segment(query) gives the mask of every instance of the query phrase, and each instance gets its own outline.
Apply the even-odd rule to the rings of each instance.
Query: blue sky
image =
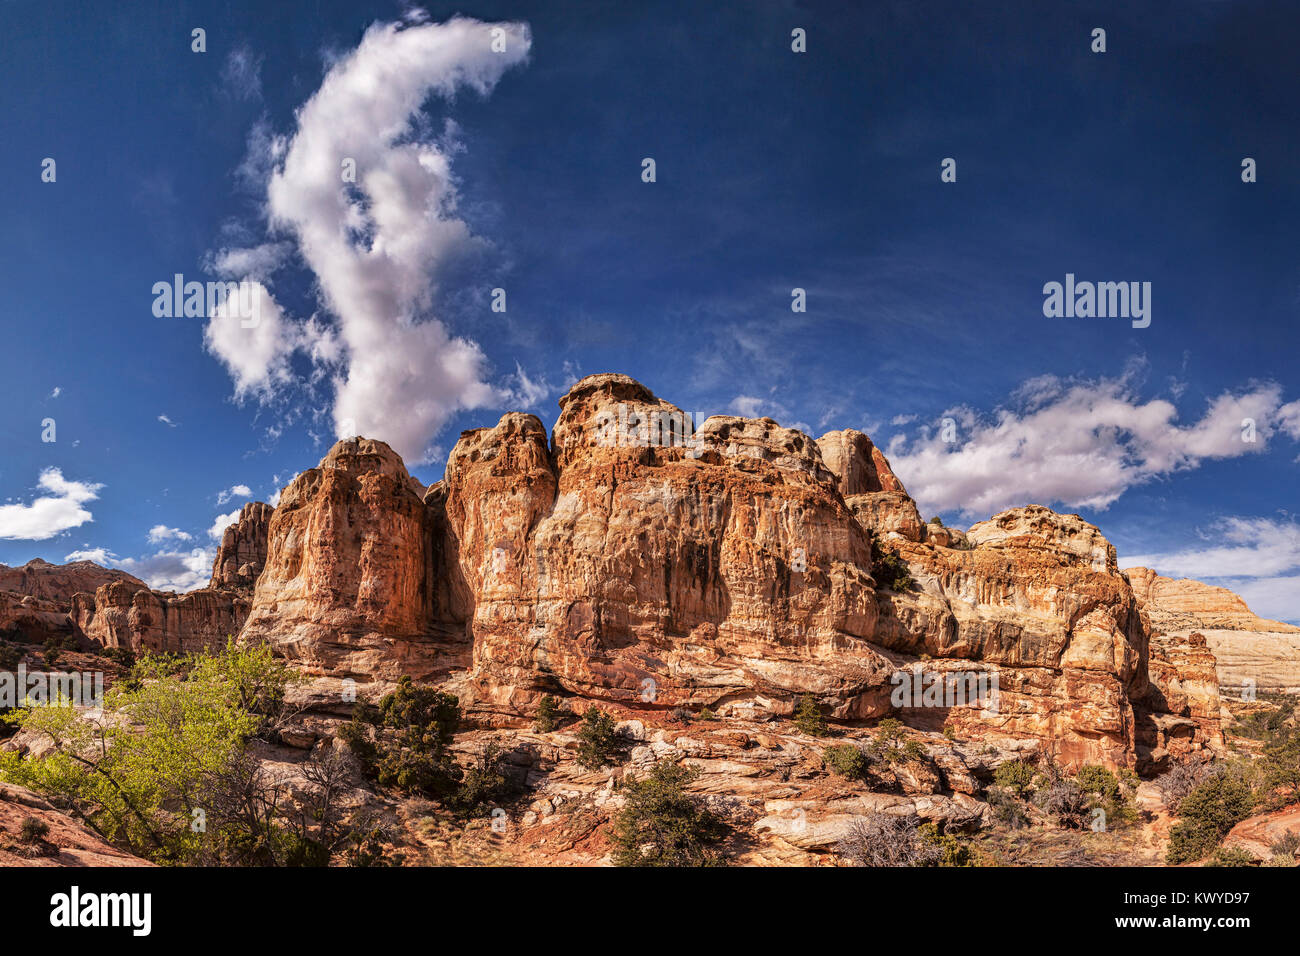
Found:
[[[855,12],[838,3],[492,4],[414,9],[383,2],[123,4],[100,8],[9,0],[0,48],[0,171],[9,187],[1,221],[6,455],[0,463],[0,562],[92,554],[163,585],[190,587],[206,579],[219,520],[250,498],[263,500],[325,453],[344,420],[399,447],[421,481],[436,481],[458,432],[522,408],[553,424],[558,395],[581,374],[622,370],[690,412],[762,414],[813,433],[859,427],[883,446],[923,510],[962,526],[1029,500],[1084,515],[1118,545],[1122,561],[1233,586],[1262,614],[1300,622],[1300,528],[1297,524],[1300,164],[1293,62],[1300,10],[1254,3],[1055,4],[877,3]],[[255,330],[226,317],[156,317],[153,288],[178,272],[188,280],[250,280],[267,295]],[[1151,325],[1135,329],[1126,318],[1045,318],[1043,286],[1069,274],[1081,281],[1151,282]],[[353,153],[359,182],[345,186],[334,171]],[[941,182],[940,162],[956,159],[957,182]],[[1242,182],[1242,158],[1256,160],[1258,182]],[[793,288],[806,289],[807,312],[791,312]],[[506,289],[506,312],[491,311],[491,289]],[[1106,29],[1106,53],[1091,52],[1095,27]],[[807,52],[791,51],[793,29],[806,30]],[[656,160],[656,182],[642,182],[643,158]],[[205,29],[205,52],[192,52],[192,29]],[[55,159],[55,182],[42,182],[43,159]],[[497,23],[507,49],[488,49]]]

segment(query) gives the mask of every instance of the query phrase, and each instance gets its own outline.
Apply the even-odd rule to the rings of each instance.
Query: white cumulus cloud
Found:
[[[39,473],[38,486],[44,493],[30,502],[0,505],[0,539],[23,540],[44,540],[93,520],[92,513],[83,506],[96,498],[104,485],[67,480],[59,468],[48,468]]]
[[[106,567],[113,565],[118,559],[113,553],[101,547],[73,551],[65,556],[65,562],[89,561]]]
[[[182,541],[189,541],[193,537],[188,533],[181,530],[181,529],[169,527],[163,524],[159,524],[152,527],[148,533],[148,539],[150,543],[156,544],[171,539]]]
[[[1263,453],[1277,434],[1292,435],[1293,405],[1283,405],[1281,387],[1270,383],[1219,395],[1191,423],[1180,424],[1177,407],[1167,399],[1139,399],[1128,375],[1114,380],[1072,382],[1046,376],[1024,383],[1008,405],[985,417],[969,407],[951,408],[941,420],[920,429],[918,434],[896,436],[885,450],[892,465],[924,513],[954,511],[979,518],[1012,506],[1034,503],[1105,509],[1128,489],[1157,478],[1197,467],[1203,461]]]
[[[427,134],[422,107],[431,94],[450,99],[463,87],[485,96],[508,69],[525,61],[532,41],[526,23],[491,24],[460,17],[436,24],[411,15],[402,23],[378,23],[368,28],[357,49],[333,62],[321,85],[297,114],[297,127],[290,137],[258,136],[249,141],[260,154],[244,166],[268,170],[266,216],[275,235],[292,236],[299,257],[313,272],[332,327],[320,320],[294,321],[268,295],[261,323],[251,331],[229,316],[213,315],[204,340],[235,380],[236,396],[266,398],[290,380],[290,356],[300,349],[333,385],[335,434],[366,434],[384,438],[411,462],[427,459],[430,441],[458,409],[485,406],[505,394],[487,382],[487,359],[475,341],[453,335],[431,311],[439,266],[477,241],[456,213],[457,191],[451,167],[455,126],[449,124],[442,142]],[[227,248],[218,256],[229,268],[238,263],[242,252]],[[343,180],[344,162],[355,169],[355,183]],[[269,256],[250,252],[244,257],[265,265]]]
[[[212,525],[208,532],[209,537],[215,540],[220,541],[223,536],[226,529],[238,521],[240,510],[236,509],[228,514],[216,516]]]
[[[1217,521],[1201,536],[1205,544],[1168,552],[1123,556],[1122,567],[1147,567],[1166,577],[1195,579],[1230,589],[1240,595],[1258,616],[1300,623],[1300,522],[1290,519],[1232,516]]]
[[[218,492],[216,504],[220,506],[235,498],[250,498],[252,495],[252,489],[247,485],[241,483]]]

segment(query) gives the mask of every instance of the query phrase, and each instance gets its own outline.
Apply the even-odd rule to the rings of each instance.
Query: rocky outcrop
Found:
[[[818,441],[770,420],[717,416],[699,424],[627,376],[605,374],[582,379],[564,398],[551,436],[535,416],[509,413],[493,427],[465,431],[449,457],[444,479],[425,491],[386,444],[366,439],[344,441],[286,488],[269,522],[265,569],[257,580],[243,640],[264,640],[312,674],[371,681],[442,676],[484,720],[524,719],[544,693],[659,711],[681,706],[747,714],[788,714],[805,693],[840,720],[872,719],[901,708],[909,721],[1077,764],[1131,766],[1212,746],[1218,727],[1202,672],[1204,649],[1162,648],[1156,693],[1148,683],[1148,636],[1130,582],[1117,569],[1115,550],[1093,524],[1036,505],[1009,510],[964,532],[921,524],[919,512],[877,448],[861,432],[830,432]],[[891,700],[901,670],[917,668],[996,682],[997,697],[933,706]],[[903,589],[896,571],[873,568],[872,537],[886,562],[905,563],[914,583]]]
[[[1243,599],[1228,589],[1205,584],[1195,580],[1166,578],[1147,568],[1136,567],[1125,569],[1135,594],[1155,625],[1166,632],[1199,627],[1223,630],[1257,631],[1300,634],[1300,627],[1277,621],[1262,619],[1254,614]]]
[[[956,708],[949,718],[960,736],[996,735],[1037,742],[1040,749],[1068,765],[1092,762],[1124,766],[1133,763],[1136,743],[1133,702],[1146,695],[1146,636],[1131,588],[1115,567],[1114,550],[1096,528],[1074,515],[1060,515],[1038,506],[1008,510],[968,531],[972,550],[950,549],[931,543],[895,542],[899,557],[905,560],[916,584],[909,590],[881,594],[882,612],[875,640],[903,653],[977,661],[994,666],[999,682],[999,710]]]
[[[42,644],[52,639],[62,642],[79,636],[69,615],[75,594],[111,583],[119,583],[143,588],[145,584],[126,572],[103,568],[89,561],[72,562],[64,565],[55,565],[40,559],[34,559],[23,566],[12,568],[0,564],[0,637],[27,643]]]
[[[12,592],[0,591],[0,637],[24,643],[43,644],[52,639],[60,640],[74,633],[68,617],[68,606],[61,603]]]
[[[884,456],[867,435],[855,430],[831,431],[816,441],[827,466],[836,477],[837,486],[847,505],[862,526],[874,534],[882,536],[895,533],[911,541],[919,541],[925,539],[925,528],[915,504],[893,472]]]
[[[799,693],[813,692],[841,717],[867,717],[885,712],[890,661],[868,643],[876,615],[867,535],[848,511],[814,441],[769,419],[710,418],[695,432],[680,430],[685,414],[626,376],[604,375],[583,379],[563,398],[549,456],[544,428],[533,416],[506,415],[495,428],[466,433],[450,457],[446,480],[449,529],[459,543],[460,567],[475,599],[473,692],[480,705],[508,714],[526,714],[542,693],[559,690],[596,700],[633,702],[657,708],[747,703],[787,712]]]
[[[1266,861],[1275,856],[1273,846],[1289,836],[1294,837],[1300,836],[1300,804],[1292,804],[1278,810],[1253,816],[1236,824],[1225,838],[1223,846],[1228,849],[1239,849],[1259,861]]]
[[[250,613],[241,635],[244,641],[265,641],[309,673],[366,678],[395,678],[405,673],[424,680],[468,661],[463,628],[455,625],[455,610],[441,602],[435,559],[442,547],[431,540],[438,523],[437,505],[425,506],[425,488],[408,474],[400,457],[381,441],[351,439],[337,443],[317,466],[302,473],[283,491],[269,523],[265,566],[256,583]]]
[[[1215,658],[1202,635],[1195,633],[1188,636],[1156,635],[1150,639],[1148,694],[1137,705],[1138,770],[1155,773],[1167,769],[1171,760],[1180,761],[1191,757],[1202,758],[1223,753],[1225,746],[1220,724],[1220,700]]]
[[[274,508],[265,502],[251,502],[244,505],[236,522],[225,530],[215,559],[209,588],[251,591],[266,561],[269,524]]]
[[[222,647],[239,634],[249,610],[248,599],[235,592],[211,589],[200,589],[181,595],[151,591],[147,586],[134,587],[124,581],[100,586],[94,594],[79,594],[74,597],[70,616],[78,631],[105,648],[120,648],[138,652],[190,652]]]
[[[1187,637],[1195,633],[1202,635],[1216,662],[1219,682],[1226,691],[1239,695],[1248,688],[1255,692],[1270,691],[1300,692],[1300,627],[1257,617],[1240,597],[1229,590],[1189,579],[1171,580],[1147,568],[1135,567],[1125,571],[1153,630],[1174,637]]]
[[[98,867],[153,866],[149,862],[117,849],[42,797],[28,789],[7,783],[0,783],[0,866]],[[47,827],[43,836],[23,836],[24,821],[35,819]]]
[[[11,568],[0,564],[0,591],[15,593],[68,606],[74,594],[83,592],[92,593],[102,585],[115,582],[123,582],[143,587],[144,583],[126,572],[102,567],[89,561],[77,561],[57,566],[40,559],[33,559],[23,566]]]

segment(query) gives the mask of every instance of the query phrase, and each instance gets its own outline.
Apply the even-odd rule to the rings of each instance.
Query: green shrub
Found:
[[[699,775],[697,769],[666,761],[658,762],[645,780],[631,783],[625,787],[626,804],[617,816],[611,836],[614,847],[613,860],[618,866],[708,866],[718,863],[715,845],[725,837],[727,829],[722,820],[702,805],[702,801],[686,793],[684,788]]]
[[[117,647],[110,647],[103,651],[102,656],[128,669],[133,668],[136,662],[136,658],[133,652],[127,648]]]
[[[431,688],[414,685],[409,676],[403,676],[396,689],[381,700],[379,707],[379,725],[389,732],[379,737],[377,771],[379,784],[411,793],[417,793],[432,797],[444,797],[452,793],[459,782],[461,775],[448,750],[461,719],[458,697]]]
[[[44,839],[49,834],[49,825],[36,817],[28,817],[23,819],[20,828],[20,840],[24,843],[35,843]]]
[[[1194,862],[1203,858],[1216,847],[1222,836],[1215,827],[1201,822],[1191,821],[1179,821],[1172,826],[1166,851],[1166,861],[1171,864]]]
[[[368,823],[359,827],[350,834],[345,854],[348,865],[354,867],[392,867],[401,866],[405,859],[404,854],[388,850],[388,845],[393,842],[392,836],[386,827]]]
[[[823,751],[822,757],[824,765],[833,772],[850,780],[861,780],[865,778],[869,763],[867,756],[859,747],[851,744],[840,744],[830,746]]]
[[[1231,771],[1219,771],[1195,787],[1179,804],[1179,820],[1171,829],[1166,861],[1172,863],[1184,863],[1201,859],[1217,846],[1234,825],[1249,816],[1257,801],[1250,784]]]
[[[460,817],[465,818],[481,814],[491,807],[507,801],[514,793],[514,785],[501,769],[502,751],[495,742],[490,742],[484,748],[478,760],[467,769],[454,801],[456,812]]]
[[[924,757],[925,751],[917,742],[908,738],[905,726],[895,718],[884,718],[877,726],[877,733],[873,741],[872,750],[873,755],[890,764],[902,761],[916,760]]]
[[[539,702],[535,717],[534,730],[539,733],[548,733],[555,730],[559,724],[560,707],[557,701],[549,695],[544,695]]]
[[[1211,857],[1209,862],[1211,866],[1230,867],[1254,866],[1257,862],[1249,853],[1237,847],[1219,847]]]
[[[895,592],[904,592],[912,589],[914,585],[908,566],[896,553],[881,549],[873,539],[872,546],[872,576],[880,586]]]
[[[934,516],[929,519],[927,523],[941,528],[945,526],[944,525],[940,516]]]
[[[1265,780],[1271,790],[1278,791],[1274,799],[1277,804],[1289,803],[1300,797],[1300,727],[1288,725],[1267,733],[1262,751]]]
[[[936,823],[926,823],[919,827],[918,834],[925,851],[926,861],[924,865],[942,867],[966,867],[972,865],[972,856],[968,843],[950,834],[942,832]]]
[[[829,727],[820,707],[814,697],[806,693],[800,700],[793,719],[794,726],[799,732],[816,737],[822,737],[828,735]]]
[[[1108,770],[1098,765],[1084,765],[1075,776],[1075,782],[1084,792],[1094,794],[1104,800],[1115,799],[1120,795],[1120,783],[1118,778]]]
[[[212,841],[191,829],[192,809],[203,809],[212,792],[212,780],[221,775],[259,729],[261,718],[243,709],[229,679],[218,669],[190,666],[191,673],[135,684],[128,681],[105,692],[105,709],[128,719],[86,721],[71,707],[42,707],[17,712],[9,718],[30,735],[47,740],[52,747],[41,759],[25,759],[17,753],[0,755],[0,777],[76,806],[90,825],[106,838],[156,862],[191,862],[210,851]],[[237,648],[223,653],[249,653]]]
[[[1237,823],[1249,816],[1257,803],[1249,784],[1229,772],[1221,772],[1211,777],[1196,787],[1181,803],[1179,813],[1180,819],[1203,823],[1213,827],[1224,836]]]
[[[1004,762],[995,770],[994,781],[996,785],[1008,789],[1017,797],[1023,797],[1025,793],[1033,784],[1036,775],[1036,771],[1032,764],[1022,760]]]
[[[579,744],[577,758],[580,765],[589,770],[598,770],[616,763],[616,755],[619,747],[615,729],[616,723],[613,717],[604,711],[592,706],[584,713],[578,734]]]
[[[0,647],[0,671],[6,671],[11,672],[16,671],[24,656],[23,651],[16,647],[5,645]]]

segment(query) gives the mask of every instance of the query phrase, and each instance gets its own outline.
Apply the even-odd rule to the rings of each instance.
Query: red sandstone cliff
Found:
[[[716,416],[694,428],[682,411],[624,375],[596,375],[578,382],[560,402],[561,414],[551,435],[534,415],[506,414],[496,426],[465,432],[449,456],[445,478],[425,491],[382,441],[346,440],[286,489],[268,525],[267,558],[241,639],[265,641],[312,673],[365,680],[449,676],[472,709],[499,719],[524,718],[544,692],[650,710],[687,706],[741,713],[789,713],[800,694],[811,693],[838,719],[872,718],[892,712],[891,691],[901,669],[978,673],[998,681],[998,705],[953,706],[910,717],[948,725],[964,736],[1049,753],[1063,762],[1149,767],[1219,744],[1213,668],[1202,645],[1151,647],[1134,590],[1116,565],[1115,550],[1093,524],[1037,506],[1012,509],[962,532],[922,525],[914,504],[871,439],[857,432],[832,432],[817,441],[769,420]],[[906,563],[915,583],[895,593],[873,574],[872,539]]]

